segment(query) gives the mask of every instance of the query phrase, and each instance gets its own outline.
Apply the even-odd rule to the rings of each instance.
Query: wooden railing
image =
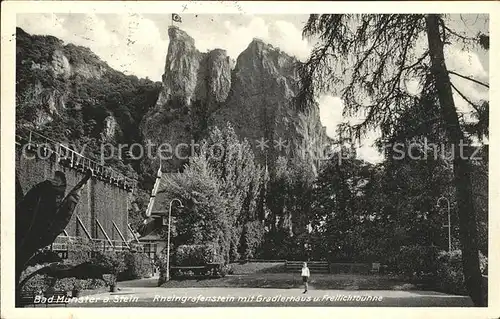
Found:
[[[318,273],[328,273],[329,271],[329,266],[328,262],[324,261],[307,261],[307,265],[311,272]],[[285,263],[285,267],[287,271],[297,272],[300,271],[303,265],[304,261],[286,261]]]
[[[144,250],[142,245],[134,243],[127,243],[119,240],[95,239],[89,240],[81,237],[65,236],[58,236],[54,242],[49,246],[51,250],[59,253],[67,258],[68,251],[74,250],[78,250],[82,245],[90,246],[90,251],[120,251],[133,250],[141,252]]]
[[[95,161],[88,158],[77,152],[70,147],[61,143],[52,140],[29,129],[27,133],[16,132],[16,145],[25,146],[27,151],[36,152],[45,159],[53,160],[63,166],[74,169],[83,173],[88,169],[91,169],[94,177],[104,182],[109,183],[128,191],[133,191],[133,188],[136,183],[134,179],[127,177],[120,173]]]

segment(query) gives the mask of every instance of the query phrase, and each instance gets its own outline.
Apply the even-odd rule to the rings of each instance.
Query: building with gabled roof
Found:
[[[140,237],[137,239],[142,245],[146,254],[155,261],[157,256],[165,253],[167,243],[167,239],[162,230],[163,227],[168,227],[168,214],[170,200],[167,195],[165,189],[171,182],[170,176],[182,173],[163,173],[159,167],[156,180],[150,198],[147,209],[145,213],[146,217],[142,226],[139,230]]]

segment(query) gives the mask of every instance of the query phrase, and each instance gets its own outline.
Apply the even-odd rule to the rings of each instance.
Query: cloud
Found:
[[[63,26],[64,20],[51,13],[44,13],[40,14],[17,14],[17,26],[23,28],[26,32],[35,34],[46,35],[51,35],[63,39],[67,36],[67,32]]]
[[[202,52],[218,48],[224,49],[231,58],[236,59],[241,52],[247,47],[254,37],[268,38],[268,27],[262,18],[255,18],[245,25],[235,25],[230,21],[227,20],[223,22],[224,30],[223,35],[218,32],[211,32],[211,30],[203,30],[199,28],[195,29],[187,26],[181,28],[184,30],[195,40],[196,47]]]
[[[58,37],[67,43],[88,47],[103,60],[107,62],[111,67],[127,74],[131,74],[141,77],[148,77],[154,80],[160,80],[164,69],[165,57],[168,47],[168,40],[163,39],[158,28],[154,22],[138,14],[122,15],[96,15],[91,13],[87,14],[26,14],[18,15],[17,25],[30,34],[51,35]]]
[[[301,30],[291,23],[283,20],[278,20],[267,23],[262,17],[253,17],[245,24],[236,24],[228,20],[223,21],[224,32],[222,36],[220,32],[213,33],[209,30],[196,29],[188,27],[182,27],[186,32],[194,38],[197,48],[202,52],[210,49],[219,48],[225,49],[231,58],[236,59],[241,52],[245,50],[254,38],[258,38],[274,46],[278,47],[283,51],[300,59],[305,59],[310,54],[311,48],[306,40],[302,39]]]
[[[319,98],[318,102],[320,113],[320,118],[322,125],[326,127],[326,132],[328,136],[332,138],[336,137],[337,133],[336,134],[337,125],[344,121],[342,114],[343,109],[343,105],[342,100],[338,97],[333,96],[329,95],[324,95]]]
[[[488,79],[488,73],[483,66],[480,60],[478,55],[476,53],[460,49],[456,46],[446,46],[444,50],[447,67],[450,70],[460,73],[477,78],[484,79]]]
[[[19,14],[17,22],[19,27],[32,34],[56,36],[66,42],[88,47],[112,67],[127,74],[133,74],[139,77],[148,77],[154,80],[160,80],[164,69],[165,59],[168,49],[168,39],[164,36],[165,32],[164,27],[140,14],[79,14]],[[301,30],[292,23],[282,20],[273,20],[267,21],[257,16],[251,16],[245,23],[237,24],[228,20],[222,22],[222,33],[220,24],[215,27],[202,28],[185,23],[180,27],[195,39],[197,48],[202,51],[220,48],[227,50],[229,56],[235,59],[246,48],[253,38],[259,38],[300,59],[304,59],[308,56],[310,49],[308,42],[302,39]]]
[[[445,48],[445,57],[448,70],[488,83],[489,81],[489,72],[485,70],[481,61],[476,53],[460,49],[456,46],[449,46]],[[470,101],[478,105],[483,100],[489,100],[489,90],[486,88],[473,82],[451,74],[450,79],[455,87]],[[464,119],[467,121],[473,120],[470,113],[473,111],[473,107],[457,92],[453,88],[453,96],[457,110],[464,115]]]
[[[271,25],[269,41],[277,46],[282,50],[289,53],[295,55],[299,59],[304,60],[308,57],[310,53],[312,48],[307,41],[302,39],[302,34],[301,30],[296,28],[292,23],[278,20],[278,21]]]

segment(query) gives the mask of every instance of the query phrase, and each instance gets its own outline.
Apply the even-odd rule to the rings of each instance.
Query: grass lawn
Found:
[[[243,264],[235,263],[230,264],[234,275],[239,275],[259,273],[285,273],[286,271],[285,266],[283,262],[274,263],[268,262],[252,262]]]
[[[275,288],[280,289],[299,288],[302,284],[300,274],[284,273],[275,273],[258,272],[251,274],[241,274],[229,275],[223,278],[211,279],[172,280],[163,284],[162,287],[175,288],[218,287],[257,288]],[[410,290],[417,288],[394,277],[378,275],[340,274],[311,274],[309,285],[312,289],[363,290]]]

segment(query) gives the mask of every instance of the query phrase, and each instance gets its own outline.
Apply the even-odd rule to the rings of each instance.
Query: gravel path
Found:
[[[72,303],[67,307],[222,307],[243,307],[247,306],[270,307],[293,306],[336,306],[365,307],[390,306],[395,307],[399,306],[414,307],[449,306],[462,307],[473,306],[468,297],[451,295],[428,291],[358,290],[316,290],[312,288],[307,294],[303,294],[301,289],[244,288],[139,288],[129,287],[115,293],[102,293],[85,297],[79,302]]]

